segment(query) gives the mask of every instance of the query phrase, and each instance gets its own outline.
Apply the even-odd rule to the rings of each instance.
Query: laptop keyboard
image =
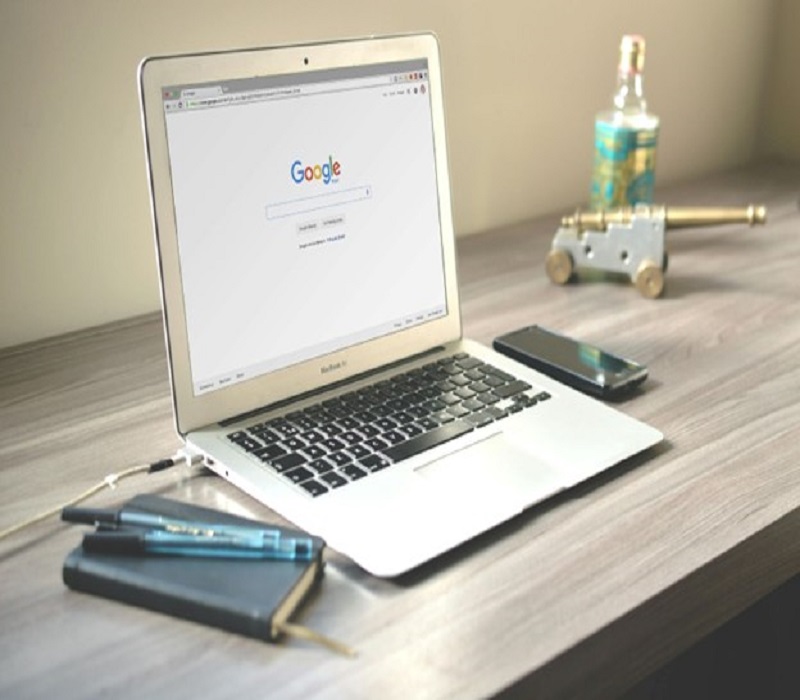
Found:
[[[297,411],[258,423],[227,435],[229,440],[315,497],[389,467],[393,464],[549,399],[550,395],[493,366],[464,353],[460,353]]]

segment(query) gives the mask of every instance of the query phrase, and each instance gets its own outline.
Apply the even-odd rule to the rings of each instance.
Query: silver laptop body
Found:
[[[146,59],[140,66],[141,99],[175,419],[179,434],[220,475],[378,576],[396,576],[663,439],[656,430],[461,336],[439,53],[435,36],[425,34]]]

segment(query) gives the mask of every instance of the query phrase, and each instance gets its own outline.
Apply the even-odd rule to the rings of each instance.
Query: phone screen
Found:
[[[570,384],[576,385],[575,378],[581,378],[601,389],[608,389],[638,383],[646,377],[646,368],[639,364],[612,354],[593,345],[563,336],[537,326],[530,326],[500,337],[495,344],[496,349],[520,361]],[[584,384],[578,388],[587,388]]]

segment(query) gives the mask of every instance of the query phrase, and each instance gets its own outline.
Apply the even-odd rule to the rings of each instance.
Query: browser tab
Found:
[[[223,94],[223,90],[221,86],[214,86],[212,87],[199,87],[189,88],[181,90],[181,97],[184,99],[196,99],[221,96]]]

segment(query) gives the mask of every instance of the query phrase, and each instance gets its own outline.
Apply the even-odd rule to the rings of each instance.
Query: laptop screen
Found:
[[[175,211],[193,391],[199,395],[442,317],[447,310],[427,61],[413,61],[163,88],[162,92]]]

